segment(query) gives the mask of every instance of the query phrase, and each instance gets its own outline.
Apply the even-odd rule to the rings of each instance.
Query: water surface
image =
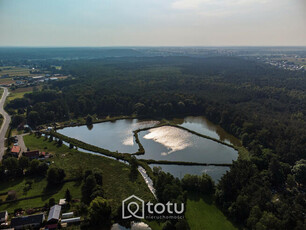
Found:
[[[236,138],[232,135],[228,133],[222,128],[219,126],[214,124],[202,116],[189,116],[183,119],[173,119],[174,122],[183,127],[194,131],[201,134],[212,137],[224,142],[238,146],[241,146],[240,140]]]
[[[86,125],[74,127],[69,127],[56,131],[59,133],[82,141],[111,151],[116,151],[124,153],[134,153],[138,151],[138,146],[134,139],[133,135],[133,131],[140,128],[151,127],[158,123],[158,121],[141,121],[137,119],[123,119],[110,122],[105,122],[94,124],[90,130]]]
[[[235,149],[208,139],[203,138],[184,130],[175,127],[167,126],[162,126],[164,127],[153,128],[146,131],[142,131],[138,134],[141,142],[145,150],[145,154],[136,157],[143,159],[163,160],[172,161],[195,162],[200,163],[232,163],[232,161],[237,159],[238,155],[237,151]]]
[[[155,167],[159,167],[165,172],[167,172],[180,179],[182,179],[186,174],[197,175],[201,175],[205,173],[212,177],[212,179],[216,182],[218,182],[225,173],[230,169],[229,167],[211,166],[194,166],[174,165],[163,165],[151,164],[150,166],[151,168]]]
[[[176,127],[165,126],[163,127],[155,128],[139,132],[139,138],[145,149],[145,155],[136,156],[141,159],[147,159],[207,163],[232,163],[232,160],[236,160],[238,156],[237,150],[208,139],[203,138]],[[159,123],[158,121],[144,121],[136,119],[124,119],[115,121],[99,123],[93,125],[92,129],[87,128],[87,126],[69,127],[57,131],[62,134],[111,151],[116,151],[126,153],[134,153],[138,151],[138,146],[135,142],[133,135],[133,131],[140,128],[151,127]],[[203,117],[187,117],[183,119],[173,119],[174,122],[181,126],[202,134],[236,145],[240,144],[239,140],[226,132],[220,127],[210,122]],[[186,173],[200,175],[205,172],[212,177],[215,181],[219,180],[224,173],[229,169],[228,167],[208,166],[194,166],[172,165],[156,165],[162,167],[163,170],[172,174],[176,177],[182,178]]]

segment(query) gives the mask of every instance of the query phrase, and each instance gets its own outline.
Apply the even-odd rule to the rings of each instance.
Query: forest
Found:
[[[60,72],[71,77],[64,80],[53,82],[20,98],[10,101],[5,107],[12,115],[12,126],[16,127],[25,120],[33,128],[43,124],[63,121],[94,114],[99,117],[123,115],[134,115],[145,118],[165,118],[174,116],[203,115],[240,139],[251,155],[250,160],[240,159],[233,163],[230,171],[225,174],[215,188],[216,201],[225,214],[239,225],[252,229],[306,229],[305,219],[306,201],[305,197],[306,175],[306,72],[284,70],[259,62],[252,58],[223,56],[223,57],[128,57],[85,60],[69,60],[61,61],[62,68]]]

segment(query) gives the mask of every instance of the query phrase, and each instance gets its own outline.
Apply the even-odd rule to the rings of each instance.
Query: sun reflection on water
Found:
[[[182,150],[188,147],[193,145],[193,143],[191,139],[192,135],[189,133],[183,130],[178,129],[178,128],[166,126],[161,127],[148,130],[149,133],[144,136],[145,139],[149,139],[153,140],[158,143],[162,144],[163,146],[167,148],[168,152],[162,152],[161,155],[165,156],[177,151]]]

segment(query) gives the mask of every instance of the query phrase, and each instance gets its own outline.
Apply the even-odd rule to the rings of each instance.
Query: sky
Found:
[[[306,46],[306,0],[0,0],[0,46],[143,46]]]

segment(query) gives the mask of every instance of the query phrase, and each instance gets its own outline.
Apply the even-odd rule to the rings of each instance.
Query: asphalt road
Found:
[[[0,131],[0,160],[2,160],[2,158],[6,149],[4,145],[5,139],[5,135],[9,126],[11,119],[9,115],[8,115],[4,109],[4,104],[6,99],[8,95],[9,94],[8,89],[3,87],[4,91],[0,101],[0,113],[1,113],[3,117],[3,122]]]

